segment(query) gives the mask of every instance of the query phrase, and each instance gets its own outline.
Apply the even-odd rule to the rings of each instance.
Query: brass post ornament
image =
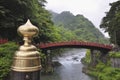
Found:
[[[37,36],[39,31],[37,27],[31,24],[30,20],[28,20],[26,24],[23,25],[18,28],[18,33],[23,36],[24,44],[21,46],[20,47],[18,51],[16,51],[14,57],[12,67],[11,67],[13,71],[22,72],[31,72],[40,70],[41,68],[40,58],[39,53],[37,50],[37,48],[33,45],[31,43],[32,38],[36,36],[36,34]]]

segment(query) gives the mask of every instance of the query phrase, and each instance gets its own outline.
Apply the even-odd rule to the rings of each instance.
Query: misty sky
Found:
[[[61,13],[63,11],[69,11],[75,15],[77,14],[81,14],[83,15],[91,21],[92,21],[93,24],[98,28],[99,28],[99,26],[103,17],[105,16],[105,12],[108,12],[110,8],[109,3],[111,3],[119,0],[45,0],[49,3],[46,4],[46,9],[54,11],[58,13]]]

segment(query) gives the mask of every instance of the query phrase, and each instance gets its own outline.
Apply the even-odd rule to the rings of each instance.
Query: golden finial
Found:
[[[31,42],[31,38],[36,36],[36,34],[37,36],[39,31],[38,28],[36,26],[32,25],[29,19],[28,19],[27,23],[23,25],[20,26],[17,31],[19,31],[17,32],[25,38],[22,40],[26,41],[24,42],[24,46],[28,46]]]
[[[26,24],[22,25],[18,28],[18,33],[23,36],[24,44],[25,45],[20,46],[19,50],[17,51],[16,52],[14,56],[14,58],[12,68],[13,71],[25,72],[29,72],[36,71],[40,70],[41,67],[40,60],[39,52],[38,52],[36,47],[35,46],[31,44],[31,39],[38,34],[39,31],[37,27],[31,24],[30,20],[28,20]]]

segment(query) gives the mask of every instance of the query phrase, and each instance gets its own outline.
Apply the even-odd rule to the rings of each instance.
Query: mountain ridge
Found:
[[[55,25],[59,26],[63,26],[64,28],[70,30],[75,33],[78,37],[78,40],[82,40],[96,42],[100,41],[98,42],[102,43],[106,42],[105,43],[109,40],[106,41],[106,39],[104,35],[103,36],[102,32],[100,32],[98,28],[96,28],[92,22],[81,14],[74,15],[69,11],[64,11],[60,13],[55,13],[57,12],[50,11],[50,12],[52,15],[52,21],[53,21]]]

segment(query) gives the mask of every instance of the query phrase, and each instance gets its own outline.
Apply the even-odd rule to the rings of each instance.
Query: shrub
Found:
[[[120,58],[120,52],[110,52],[109,56],[112,57],[116,58]]]
[[[2,79],[4,78],[9,74],[10,70],[10,68],[12,61],[13,56],[15,52],[18,48],[18,44],[17,46],[16,43],[12,42],[9,42],[5,44],[1,44],[0,47],[0,80],[4,80]]]

